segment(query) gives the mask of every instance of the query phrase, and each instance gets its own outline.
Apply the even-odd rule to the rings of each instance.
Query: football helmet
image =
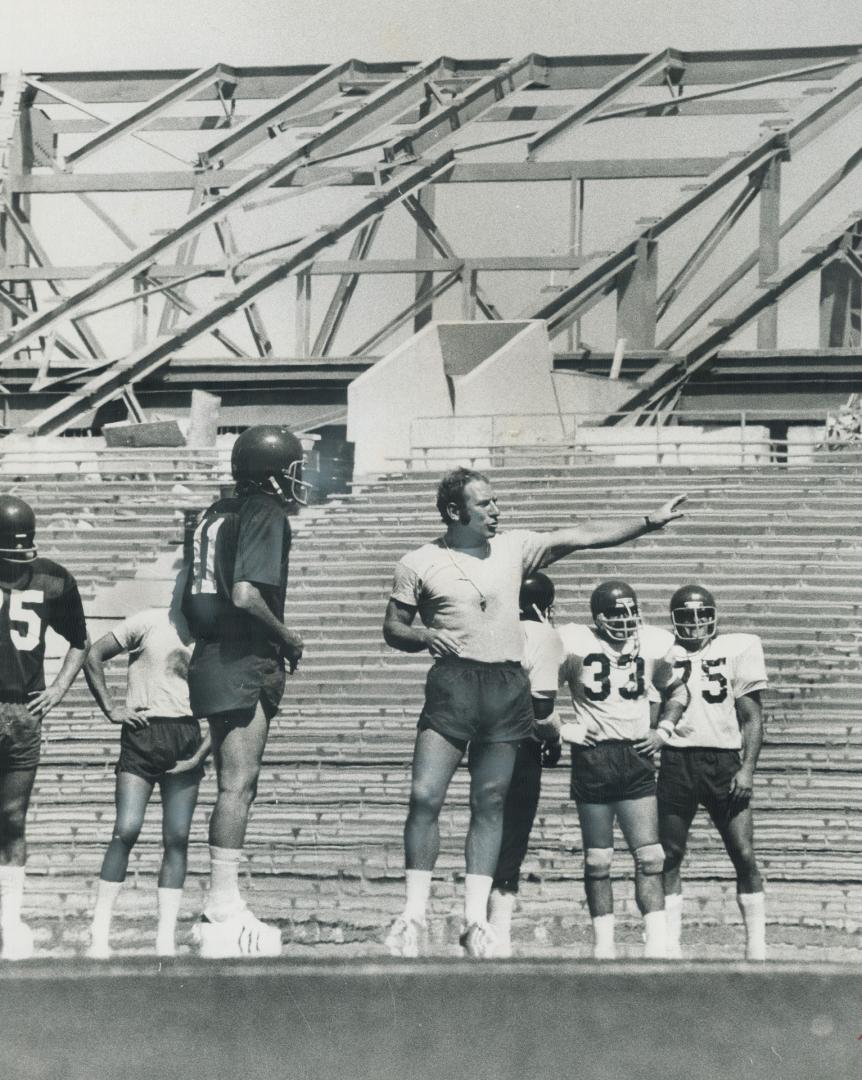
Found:
[[[232,475],[237,482],[253,484],[265,492],[276,495],[284,501],[306,505],[311,486],[302,480],[303,450],[299,439],[288,429],[279,425],[256,425],[245,430],[235,441],[231,457]]]
[[[717,617],[715,600],[711,592],[704,587],[692,584],[681,587],[672,596],[670,602],[670,615],[675,635],[681,644],[704,644],[716,635],[717,629]]]
[[[641,624],[636,593],[626,582],[619,580],[609,580],[598,585],[591,595],[590,606],[594,622],[599,631],[608,639],[615,642],[624,642],[638,633]]]
[[[22,499],[9,495],[2,495],[0,499],[0,559],[15,562],[28,562],[35,558],[37,554],[34,540],[36,527],[35,514],[31,507]]]
[[[535,572],[524,579],[521,586],[519,597],[519,606],[521,617],[528,620],[539,621],[544,618],[549,620],[555,597],[555,588],[551,579],[543,573]]]

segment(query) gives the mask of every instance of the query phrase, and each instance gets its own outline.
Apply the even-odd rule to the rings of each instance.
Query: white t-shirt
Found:
[[[767,688],[767,676],[761,640],[757,635],[744,633],[718,634],[697,652],[691,652],[675,642],[666,658],[672,663],[677,677],[686,682],[691,699],[667,744],[673,747],[711,747],[736,750],[742,748],[742,738],[735,706],[736,700],[745,694]]]
[[[183,626],[184,640],[167,609],[147,609],[124,619],[112,632],[117,641],[128,653],[128,676],[126,702],[128,707],[154,717],[191,717],[187,678],[193,643],[187,629]]]
[[[637,651],[616,652],[591,625],[567,624],[559,628],[564,654],[560,677],[570,688],[576,720],[588,722],[599,741],[618,739],[634,740],[646,736],[650,726],[649,686],[664,689],[676,680],[670,659],[664,659],[673,643],[673,636],[667,631],[653,627],[642,627],[638,634],[639,644]]]
[[[550,695],[557,691],[559,683],[559,671],[563,658],[563,643],[556,629],[550,624],[532,620],[522,620],[520,624],[524,638],[524,658],[523,665],[529,677],[532,695],[537,697]]]
[[[395,600],[417,608],[422,623],[428,628],[449,630],[463,640],[462,658],[485,662],[522,661],[524,648],[519,616],[518,598],[523,578],[543,565],[550,535],[524,530],[513,530],[497,534],[479,547],[464,549],[447,548],[441,537],[404,555],[396,565],[391,596]]]

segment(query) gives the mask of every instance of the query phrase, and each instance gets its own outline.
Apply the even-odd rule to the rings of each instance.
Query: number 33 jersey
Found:
[[[644,627],[639,630],[637,651],[631,651],[633,642],[629,640],[621,654],[611,648],[592,626],[568,624],[558,628],[564,650],[564,658],[560,671],[561,681],[569,685],[576,719],[587,722],[598,740],[635,740],[646,736],[650,726],[650,709],[648,692],[650,685],[662,690],[678,680],[667,656],[674,639],[668,631],[654,627]]]
[[[690,702],[667,744],[674,747],[712,747],[726,749],[740,749],[743,744],[735,707],[736,700],[746,694],[764,689],[767,685],[767,676],[761,640],[757,635],[743,633],[718,634],[697,652],[691,652],[675,642],[668,655],[677,677],[685,682],[690,694]]]
[[[72,647],[83,649],[86,645],[86,626],[81,600],[75,580],[65,568],[47,558],[37,557],[30,562],[11,571],[5,565],[0,578],[0,700],[26,702],[28,695],[45,687],[43,664],[46,632],[49,627],[66,639]]]

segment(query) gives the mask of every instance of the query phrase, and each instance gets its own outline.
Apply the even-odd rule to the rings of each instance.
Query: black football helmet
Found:
[[[551,579],[543,573],[535,572],[524,579],[521,586],[519,597],[519,604],[520,614],[522,619],[537,621],[550,618],[555,596],[555,588]]]
[[[711,592],[703,586],[691,584],[679,588],[672,596],[670,602],[670,615],[675,634],[680,644],[701,646],[707,643],[717,633],[717,616],[715,600]]]
[[[303,450],[299,439],[288,429],[279,425],[256,425],[245,430],[235,441],[231,458],[232,475],[237,482],[252,484],[264,491],[277,496],[284,501],[306,505],[311,486],[302,480]]]
[[[0,500],[0,559],[13,562],[28,562],[36,557],[35,537],[36,523],[34,511],[26,502],[19,498],[9,495],[1,495]]]
[[[591,596],[590,603],[591,612],[596,626],[602,634],[610,640],[617,642],[624,642],[637,634],[641,624],[636,593],[626,582],[619,580],[610,580],[602,583],[596,587]]]

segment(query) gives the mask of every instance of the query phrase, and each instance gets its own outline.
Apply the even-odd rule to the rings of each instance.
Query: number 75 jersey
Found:
[[[591,625],[567,624],[559,628],[565,656],[560,670],[561,682],[568,683],[576,718],[588,722],[599,740],[635,740],[646,736],[650,726],[649,688],[664,689],[679,681],[667,656],[674,639],[668,631],[654,627],[642,627],[638,634],[636,651],[632,651],[632,638],[622,653],[615,652]]]
[[[710,747],[726,749],[741,749],[742,739],[734,702],[745,694],[764,689],[767,685],[767,676],[761,640],[757,635],[745,633],[718,634],[697,652],[691,652],[675,642],[668,655],[677,677],[686,683],[691,699],[667,745],[675,747]]]

